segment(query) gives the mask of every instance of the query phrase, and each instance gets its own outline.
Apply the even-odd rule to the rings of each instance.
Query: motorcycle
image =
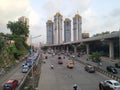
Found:
[[[49,66],[52,68],[50,69],[54,69],[54,66],[53,65]]]

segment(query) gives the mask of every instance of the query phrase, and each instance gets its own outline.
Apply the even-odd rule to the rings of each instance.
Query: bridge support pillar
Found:
[[[112,41],[110,41],[109,44],[109,56],[110,58],[114,58],[114,46]]]
[[[77,46],[75,45],[73,45],[74,49],[74,53],[77,54]]]
[[[86,47],[87,55],[89,55],[89,44],[86,44]]]
[[[56,47],[54,47],[54,51],[56,52]]]
[[[69,52],[69,49],[67,45],[66,48],[66,52]]]

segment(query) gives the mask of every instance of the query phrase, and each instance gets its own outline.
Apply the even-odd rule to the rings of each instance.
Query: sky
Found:
[[[16,21],[19,17],[24,16],[28,17],[30,22],[29,21],[30,27],[30,35],[34,37],[37,36],[41,35],[42,36],[35,39],[31,41],[36,42],[46,42],[46,23],[49,19],[53,20],[54,15],[58,12],[60,12],[63,16],[63,20],[68,17],[69,19],[70,17],[71,21],[75,14],[79,13],[82,17],[82,32],[88,32],[90,35],[91,36],[95,34],[107,31],[111,32],[114,31],[118,31],[120,27],[120,0],[0,0],[0,32],[6,33],[10,33],[10,30],[6,28],[6,23],[7,25],[8,21]]]

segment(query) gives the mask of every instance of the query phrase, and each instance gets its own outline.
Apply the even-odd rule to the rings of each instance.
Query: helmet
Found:
[[[77,86],[77,84],[74,84],[74,86]]]

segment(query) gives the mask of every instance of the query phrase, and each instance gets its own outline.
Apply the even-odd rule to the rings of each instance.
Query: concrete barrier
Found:
[[[120,77],[117,76],[111,73],[106,71],[101,68],[94,66],[96,71],[97,71],[107,76],[108,77],[120,82]],[[76,59],[75,60],[84,65],[86,65],[88,64],[80,60]]]

